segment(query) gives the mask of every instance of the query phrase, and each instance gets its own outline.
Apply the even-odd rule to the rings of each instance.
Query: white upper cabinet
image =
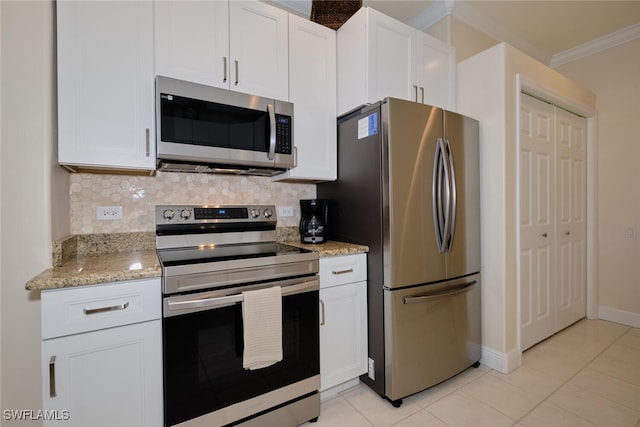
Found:
[[[153,4],[149,2],[66,1],[57,1],[58,153],[59,164],[88,168],[155,170],[155,157],[153,101],[154,94],[153,65]]]
[[[284,100],[289,99],[288,82],[288,12],[259,1],[208,1],[186,0],[159,0],[154,3],[156,8],[155,27],[156,74],[162,75],[261,96]]]
[[[294,105],[294,140],[296,148],[296,167],[273,179],[279,180],[303,180],[320,181],[335,180],[337,176],[337,148],[336,101],[336,34],[334,30],[294,15],[289,15],[289,80],[290,100]]]
[[[365,7],[352,16],[337,32],[338,82],[338,115],[343,114],[362,105],[376,102],[386,97],[394,97],[428,104],[453,110],[455,90],[455,51],[453,47],[373,9]]]
[[[258,1],[230,1],[230,37],[231,71],[230,79],[231,89],[251,94],[285,100],[289,99],[288,86],[288,12]]]
[[[155,2],[155,21],[154,25],[155,43],[155,70],[157,74],[222,88],[229,88],[229,1],[161,0]]]
[[[420,31],[414,30],[412,41],[412,92],[409,99],[421,103],[435,106],[449,110],[455,110],[456,67],[455,62],[455,49],[450,45]]]

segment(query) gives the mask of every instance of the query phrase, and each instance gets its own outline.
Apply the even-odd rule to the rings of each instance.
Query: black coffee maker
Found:
[[[307,200],[300,200],[301,218],[299,228],[301,243],[307,243],[315,244],[327,242],[328,201],[323,199],[309,199]]]

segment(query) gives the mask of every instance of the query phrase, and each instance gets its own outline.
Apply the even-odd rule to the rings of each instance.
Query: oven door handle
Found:
[[[223,296],[203,297],[195,296],[189,299],[172,300],[170,297],[166,302],[166,308],[165,317],[189,312],[220,308],[244,301],[242,293]],[[314,279],[282,287],[282,297],[311,291],[320,289],[318,279]],[[278,283],[272,283],[254,288],[246,288],[249,289],[262,289],[274,286],[278,286]]]

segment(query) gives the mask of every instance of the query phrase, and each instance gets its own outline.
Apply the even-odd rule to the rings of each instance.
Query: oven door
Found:
[[[316,275],[306,277],[212,291],[168,297],[164,298],[163,336],[164,370],[165,425],[172,426],[177,424],[218,426],[230,424],[317,391],[319,387],[319,287]],[[242,291],[271,287],[282,286],[282,322],[283,360],[267,368],[255,370],[243,370],[243,344]]]

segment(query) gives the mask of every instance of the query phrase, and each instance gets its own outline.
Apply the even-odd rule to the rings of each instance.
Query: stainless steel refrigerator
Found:
[[[361,377],[371,388],[399,407],[403,398],[444,381],[478,362],[481,357],[480,276],[480,219],[478,121],[435,107],[387,97],[379,103],[364,107],[338,120],[338,181],[318,184],[317,197],[330,200],[328,231],[330,239],[368,245],[368,338],[369,372]]]

